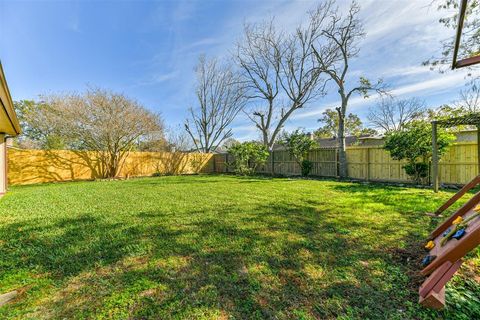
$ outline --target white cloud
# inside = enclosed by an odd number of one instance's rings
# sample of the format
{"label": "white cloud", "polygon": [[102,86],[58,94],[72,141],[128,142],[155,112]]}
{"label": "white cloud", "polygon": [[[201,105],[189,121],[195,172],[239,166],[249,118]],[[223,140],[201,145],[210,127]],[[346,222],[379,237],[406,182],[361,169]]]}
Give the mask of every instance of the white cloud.
{"label": "white cloud", "polygon": [[185,51],[195,49],[195,48],[209,46],[214,45],[219,43],[219,40],[215,38],[209,37],[205,38],[203,38],[189,44],[184,47],[181,51]]}
{"label": "white cloud", "polygon": [[[417,78],[415,82],[400,86],[391,88],[390,93],[391,94],[397,97],[406,96],[416,96],[420,97],[437,93],[442,93],[463,86],[467,81],[465,78],[467,72],[454,72],[447,74],[441,74],[430,71],[431,79]],[[299,112],[293,115],[292,119],[300,120],[305,119],[318,119],[327,108],[331,108],[338,104],[338,100],[334,100],[334,101],[323,103],[319,106],[313,107],[306,107],[303,112]],[[372,104],[380,96],[377,94],[373,94],[367,99],[360,96],[356,96],[350,99],[349,104],[350,109]],[[412,68],[408,68],[403,71],[404,74],[423,74],[420,69]]]}
{"label": "white cloud", "polygon": [[146,80],[140,81],[132,86],[130,87],[138,87],[154,85],[176,78],[179,74],[178,71],[171,71],[173,72],[161,73],[153,74],[150,78]]}
{"label": "white cloud", "polygon": [[410,95],[414,93],[418,94],[420,92],[424,93],[429,92],[438,92],[450,90],[455,87],[459,87],[465,84],[465,72],[454,72],[448,74],[442,75],[438,75],[436,78],[424,81],[419,81],[415,83],[403,86],[392,90],[392,94],[397,96],[406,95]]}
{"label": "white cloud", "polygon": [[420,40],[419,37],[424,39],[432,35],[441,36],[445,29],[442,25],[438,23],[438,19],[446,13],[437,11],[436,4],[432,4],[432,0],[418,0],[414,1],[406,0],[400,0],[398,1],[365,1],[361,3],[362,7],[362,15],[364,20],[367,37],[364,44],[373,42],[383,38],[394,38],[396,34],[402,33],[415,30],[415,34],[411,34],[411,39]]}
{"label": "white cloud", "polygon": [[431,74],[432,70],[428,66],[418,65],[408,65],[410,66],[392,68],[385,70],[387,71],[381,72],[391,77],[396,77],[413,76],[417,76],[423,74]]}
{"label": "white cloud", "polygon": [[153,76],[153,81],[157,83],[163,82],[171,79],[176,77],[178,73],[175,71],[172,72],[160,74],[157,74]]}

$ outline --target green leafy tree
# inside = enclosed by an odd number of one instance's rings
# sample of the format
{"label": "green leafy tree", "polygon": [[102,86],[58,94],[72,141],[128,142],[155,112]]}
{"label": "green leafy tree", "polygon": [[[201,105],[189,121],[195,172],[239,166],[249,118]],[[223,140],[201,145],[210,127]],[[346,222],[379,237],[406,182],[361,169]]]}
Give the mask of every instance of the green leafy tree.
{"label": "green leafy tree", "polygon": [[[329,138],[334,137],[338,134],[339,119],[339,115],[337,111],[332,109],[326,109],[322,114],[324,115],[317,121],[323,124],[320,128],[315,131],[314,134],[317,138]],[[365,128],[360,118],[356,115],[350,112],[345,118],[345,132],[346,136],[355,136],[376,134],[378,132],[376,130],[369,128]]]}
{"label": "green leafy tree", "polygon": [[[429,121],[440,120],[445,120],[449,119],[466,115],[468,112],[462,108],[461,108],[454,106],[445,104],[435,109],[431,109],[427,110],[427,118]],[[461,126],[457,129],[464,129],[465,127],[466,126]]]}
{"label": "green leafy tree", "polygon": [[[404,130],[398,131],[392,131],[387,133],[385,141],[384,148],[389,151],[392,158],[396,160],[406,160],[407,164],[403,167],[406,173],[417,183],[421,183],[428,175],[428,165],[431,160],[432,154],[432,127],[430,123],[425,121],[414,121],[405,126]],[[453,135],[439,128],[437,140],[439,156],[443,155],[454,139]]]}
{"label": "green leafy tree", "polygon": [[228,152],[233,156],[233,160],[226,165],[231,166],[236,174],[245,175],[250,175],[254,174],[257,167],[265,164],[268,158],[269,154],[268,150],[266,146],[257,142],[249,142],[237,143],[233,145],[228,148]]}
{"label": "green leafy tree", "polygon": [[301,168],[302,176],[308,176],[313,166],[312,162],[307,159],[308,153],[312,149],[317,146],[317,143],[313,140],[306,134],[302,131],[297,129],[291,133],[285,133],[280,143],[285,146],[290,154],[297,162]]}
{"label": "green leafy tree", "polygon": [[[465,58],[475,56],[480,54],[480,0],[467,0],[466,17],[464,21],[462,36],[458,54],[459,58]],[[444,12],[444,16],[438,20],[448,29],[456,30],[458,22],[459,8],[461,1],[457,0],[435,0],[431,3],[436,6],[439,11]],[[441,40],[441,46],[442,48],[440,56],[433,57],[423,63],[435,67],[439,67],[442,72],[446,71],[446,67],[451,67],[455,37],[449,37]],[[480,75],[478,72],[479,66],[469,66],[469,68],[472,72],[468,75],[475,79],[479,79]]]}

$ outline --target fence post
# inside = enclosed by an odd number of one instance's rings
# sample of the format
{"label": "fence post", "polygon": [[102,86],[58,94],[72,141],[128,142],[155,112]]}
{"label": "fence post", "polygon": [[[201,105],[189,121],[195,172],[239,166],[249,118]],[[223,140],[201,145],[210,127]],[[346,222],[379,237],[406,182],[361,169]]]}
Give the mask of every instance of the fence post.
{"label": "fence post", "polygon": [[227,153],[226,152],[224,166],[225,168],[225,172],[228,173],[228,158],[229,154]]}
{"label": "fence post", "polygon": [[432,178],[433,188],[434,192],[438,192],[439,188],[438,166],[438,156],[437,135],[437,124],[434,120],[434,122],[432,122],[432,150],[433,148],[432,157]]}
{"label": "fence post", "polygon": [[339,149],[337,148],[335,148],[335,165],[336,173],[336,177],[339,177]]}
{"label": "fence post", "polygon": [[217,173],[216,166],[216,158],[217,154],[213,154],[212,159],[213,157],[213,173]]}
{"label": "fence post", "polygon": [[272,150],[271,153],[271,175],[274,176],[274,150]]}
{"label": "fence post", "polygon": [[478,125],[476,126],[477,130],[477,164],[477,175],[480,175],[480,126]]}
{"label": "fence post", "polygon": [[370,179],[370,149],[368,146],[366,149],[366,181],[369,181]]}

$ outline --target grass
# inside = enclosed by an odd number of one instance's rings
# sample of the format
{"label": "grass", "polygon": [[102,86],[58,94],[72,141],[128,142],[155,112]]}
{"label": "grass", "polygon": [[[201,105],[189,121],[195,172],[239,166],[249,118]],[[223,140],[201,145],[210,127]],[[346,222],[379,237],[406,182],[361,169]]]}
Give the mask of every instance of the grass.
{"label": "grass", "polygon": [[110,181],[63,183],[13,187],[0,202],[0,293],[16,289],[20,294],[16,300],[0,308],[0,319],[84,318],[105,319],[340,319],[472,319],[480,317],[480,289],[479,278],[480,252],[473,252],[461,271],[447,287],[448,307],[440,312],[425,309],[417,304],[417,287],[422,280],[418,275],[422,241],[439,221],[424,214],[435,209],[452,194],[447,192],[435,194],[430,190],[326,181],[258,178],[240,178],[229,176],[182,176]]}

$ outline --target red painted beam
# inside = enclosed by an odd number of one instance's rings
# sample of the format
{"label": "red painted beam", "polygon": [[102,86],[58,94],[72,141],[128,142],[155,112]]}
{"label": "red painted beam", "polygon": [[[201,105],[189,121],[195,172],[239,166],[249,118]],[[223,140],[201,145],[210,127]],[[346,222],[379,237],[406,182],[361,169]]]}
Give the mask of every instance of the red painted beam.
{"label": "red painted beam", "polygon": [[480,55],[476,56],[460,60],[456,62],[455,67],[456,68],[460,68],[469,66],[480,63]]}

